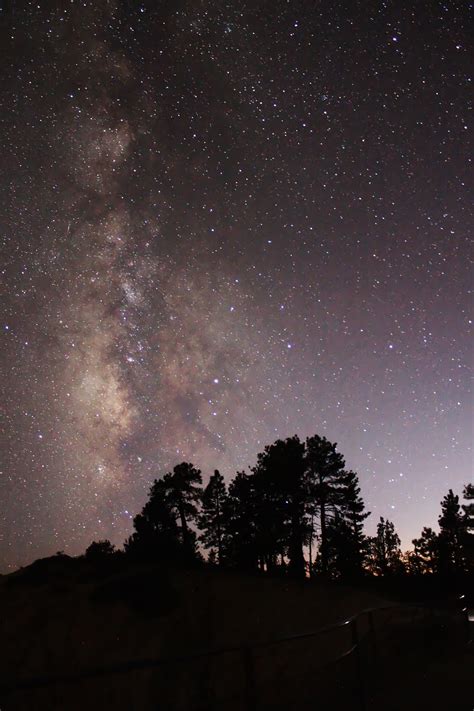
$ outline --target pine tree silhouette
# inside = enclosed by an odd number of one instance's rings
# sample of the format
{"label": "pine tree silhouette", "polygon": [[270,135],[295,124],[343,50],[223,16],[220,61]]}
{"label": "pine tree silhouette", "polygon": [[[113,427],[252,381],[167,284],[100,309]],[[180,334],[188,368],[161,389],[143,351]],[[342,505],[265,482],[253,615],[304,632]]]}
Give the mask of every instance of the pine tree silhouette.
{"label": "pine tree silhouette", "polygon": [[385,576],[397,574],[403,572],[403,564],[401,558],[400,539],[395,530],[394,523],[381,517],[377,526],[377,531],[376,536],[369,539],[369,569],[372,574]]}
{"label": "pine tree silhouette", "polygon": [[463,498],[470,503],[461,505],[464,512],[463,528],[464,527],[463,543],[465,560],[469,572],[474,572],[474,484],[470,484],[465,485],[463,492]]}
{"label": "pine tree silhouette", "polygon": [[115,553],[115,546],[107,539],[105,540],[93,541],[88,547],[85,552],[86,559],[93,561],[98,561],[110,556]]}
{"label": "pine tree silhouette", "polygon": [[211,555],[213,552],[217,564],[222,565],[223,561],[224,536],[225,530],[224,525],[224,521],[227,493],[224,479],[218,470],[215,470],[202,494],[202,506],[201,511],[198,517],[198,526],[202,532],[200,539],[206,549],[211,549]]}
{"label": "pine tree silhouette", "polygon": [[335,513],[337,509],[338,499],[337,485],[344,470],[345,464],[343,456],[336,451],[337,444],[329,442],[325,437],[315,435],[306,439],[306,470],[308,478],[309,500],[309,512],[319,520],[320,540],[317,568],[324,574],[328,573],[329,561],[328,536],[328,523],[335,518]]}
{"label": "pine tree silhouette", "polygon": [[358,478],[355,472],[349,470],[341,473],[337,482],[337,487],[334,497],[334,516],[327,526],[327,547],[328,571],[331,577],[343,578],[347,579],[359,576],[363,573],[364,564],[367,553],[367,541],[363,531],[363,523],[371,512],[364,512],[365,506],[360,494],[360,488],[358,484]]}
{"label": "pine tree silhouette", "polygon": [[420,538],[413,539],[412,543],[414,547],[412,563],[414,571],[420,574],[433,574],[438,572],[439,568],[439,544],[438,535],[429,527],[423,527]]}
{"label": "pine tree silhouette", "polygon": [[465,568],[465,564],[463,552],[463,541],[465,529],[465,524],[459,502],[459,496],[454,494],[451,488],[448,493],[441,502],[441,514],[438,521],[440,527],[439,542],[439,556],[440,572],[445,575],[455,574],[463,572]]}
{"label": "pine tree silhouette", "polygon": [[198,504],[201,500],[202,492],[201,486],[202,482],[201,471],[195,468],[191,463],[184,462],[175,466],[172,473],[166,474],[162,480],[166,493],[167,502],[171,510],[175,511],[178,520],[180,524],[180,531],[181,541],[185,549],[190,553],[196,554],[196,534],[190,530],[189,524],[196,519],[198,511]]}
{"label": "pine tree silhouette", "polygon": [[285,440],[278,440],[259,454],[257,464],[253,471],[257,502],[257,527],[260,550],[268,570],[275,570],[279,557],[282,562],[287,555],[289,562],[288,569],[291,574],[298,577],[304,577],[306,567],[303,550],[308,528],[306,511],[307,505],[307,490],[305,473],[304,446],[296,435]]}
{"label": "pine tree silhouette", "polygon": [[253,477],[243,472],[238,472],[229,485],[224,507],[224,525],[223,556],[229,566],[244,570],[254,570],[258,567],[259,561],[257,543],[257,521],[256,497]]}
{"label": "pine tree silhouette", "polygon": [[463,490],[463,498],[471,503],[466,504],[462,505],[465,517],[465,527],[470,533],[474,534],[474,484],[470,483],[465,486]]}
{"label": "pine tree silhouette", "polygon": [[182,549],[182,544],[176,514],[170,504],[167,487],[162,480],[155,480],[149,492],[149,498],[140,513],[133,518],[134,532],[125,543],[124,548],[125,552],[136,557],[148,559],[171,559],[175,556],[179,557]]}
{"label": "pine tree silhouette", "polygon": [[126,552],[150,559],[193,561],[200,557],[194,525],[199,527],[199,541],[209,552],[209,562],[247,570],[282,571],[298,577],[305,577],[307,568],[303,549],[309,542],[311,555],[312,519],[318,518],[321,532],[317,570],[335,577],[348,577],[359,575],[363,570],[367,542],[363,532],[363,522],[368,516],[362,499],[357,474],[344,470],[344,458],[326,438],[315,435],[303,443],[296,435],[267,446],[257,457],[257,463],[250,473],[238,472],[227,491],[223,477],[215,470],[203,492],[201,472],[187,461],[177,465],[161,479],[154,481],[147,501],[141,513],[134,517],[134,531],[125,544]]}

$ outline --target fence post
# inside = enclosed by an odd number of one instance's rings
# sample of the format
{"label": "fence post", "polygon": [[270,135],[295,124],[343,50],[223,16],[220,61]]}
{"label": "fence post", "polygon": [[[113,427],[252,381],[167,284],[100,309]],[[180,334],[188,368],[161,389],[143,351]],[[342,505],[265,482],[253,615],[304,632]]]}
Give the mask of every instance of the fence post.
{"label": "fence post", "polygon": [[467,603],[466,596],[463,594],[458,596],[458,602],[462,605],[461,609],[461,613],[465,615],[466,637],[466,645],[471,645],[471,634],[469,614],[469,608]]}
{"label": "fence post", "polygon": [[351,633],[355,656],[356,666],[356,671],[358,691],[358,706],[360,711],[366,711],[365,692],[363,674],[361,653],[359,637],[357,625],[357,617],[354,617],[351,622]]}
{"label": "fence post", "polygon": [[245,646],[243,649],[243,659],[245,679],[245,693],[246,711],[256,711],[257,707],[256,702],[256,695],[255,672],[254,660],[251,646]]}

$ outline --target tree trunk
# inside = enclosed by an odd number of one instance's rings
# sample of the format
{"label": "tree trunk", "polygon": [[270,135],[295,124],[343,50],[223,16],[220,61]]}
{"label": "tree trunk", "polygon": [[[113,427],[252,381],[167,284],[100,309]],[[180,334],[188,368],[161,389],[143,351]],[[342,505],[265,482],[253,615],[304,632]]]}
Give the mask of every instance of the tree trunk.
{"label": "tree trunk", "polygon": [[293,516],[291,525],[292,527],[290,547],[289,555],[290,559],[290,569],[292,574],[296,577],[305,577],[305,562],[303,550],[300,519],[297,511]]}
{"label": "tree trunk", "polygon": [[326,511],[325,504],[323,501],[321,504],[321,511],[320,515],[321,523],[321,543],[320,547],[321,563],[321,572],[326,575],[327,569],[327,536],[326,515]]}
{"label": "tree trunk", "polygon": [[188,528],[186,519],[184,511],[184,508],[181,504],[179,507],[179,512],[181,523],[182,534],[183,546],[187,547],[189,537],[188,534]]}
{"label": "tree trunk", "polygon": [[220,511],[220,507],[218,502],[217,505],[217,534],[218,542],[217,540],[218,548],[218,565],[221,566],[222,564],[222,551],[221,532]]}

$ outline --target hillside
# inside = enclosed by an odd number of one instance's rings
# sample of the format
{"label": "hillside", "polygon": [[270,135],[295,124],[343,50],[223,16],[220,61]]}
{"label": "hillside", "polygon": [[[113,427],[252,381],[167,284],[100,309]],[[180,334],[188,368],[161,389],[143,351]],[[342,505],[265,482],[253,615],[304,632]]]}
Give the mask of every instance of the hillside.
{"label": "hillside", "polygon": [[[1,697],[1,710],[16,709],[109,709],[165,710],[213,709],[276,708],[308,708],[318,685],[320,702],[337,685],[342,699],[357,693],[352,657],[329,667],[323,666],[351,646],[350,630],[347,626],[313,639],[304,639],[256,649],[251,660],[253,688],[249,690],[248,658],[232,650],[209,659],[184,660],[151,669],[132,668],[136,662],[189,656],[205,650],[253,645],[317,629],[369,607],[387,604],[379,595],[349,587],[223,572],[210,568],[162,571],[152,566],[128,566],[122,558],[111,560],[105,568],[65,556],[59,556],[37,562],[0,580],[1,617],[0,621],[2,685],[23,682],[34,678],[63,677],[62,681],[39,689],[18,691]],[[389,613],[380,613],[377,635],[383,636]],[[66,683],[65,677],[93,672],[96,676]],[[113,666],[121,667],[121,673],[102,673]],[[397,611],[397,626],[408,621]]]}

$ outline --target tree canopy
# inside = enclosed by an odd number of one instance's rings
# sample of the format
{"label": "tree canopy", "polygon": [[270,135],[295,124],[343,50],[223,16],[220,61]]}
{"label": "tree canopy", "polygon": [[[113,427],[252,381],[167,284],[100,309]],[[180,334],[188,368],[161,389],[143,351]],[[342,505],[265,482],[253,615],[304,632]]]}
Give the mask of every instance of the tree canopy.
{"label": "tree canopy", "polygon": [[[148,560],[184,564],[201,560],[201,550],[207,551],[208,562],[219,566],[251,571],[263,571],[299,577],[320,575],[333,579],[352,580],[363,575],[392,576],[402,574],[451,576],[473,571],[474,513],[474,485],[467,484],[462,492],[467,503],[461,505],[459,497],[450,489],[441,502],[438,533],[431,527],[423,527],[420,536],[412,540],[413,550],[402,554],[399,536],[392,521],[380,516],[374,536],[366,536],[363,526],[370,513],[366,511],[357,473],[347,468],[342,454],[334,443],[322,436],[314,435],[303,441],[295,435],[267,446],[258,454],[256,463],[248,472],[239,471],[227,486],[221,473],[216,469],[204,487],[200,470],[188,462],[182,462],[151,485],[147,502],[133,520],[134,531],[124,545],[126,554]],[[115,549],[109,541],[92,542],[86,552],[87,559],[96,560],[115,554]]]}

